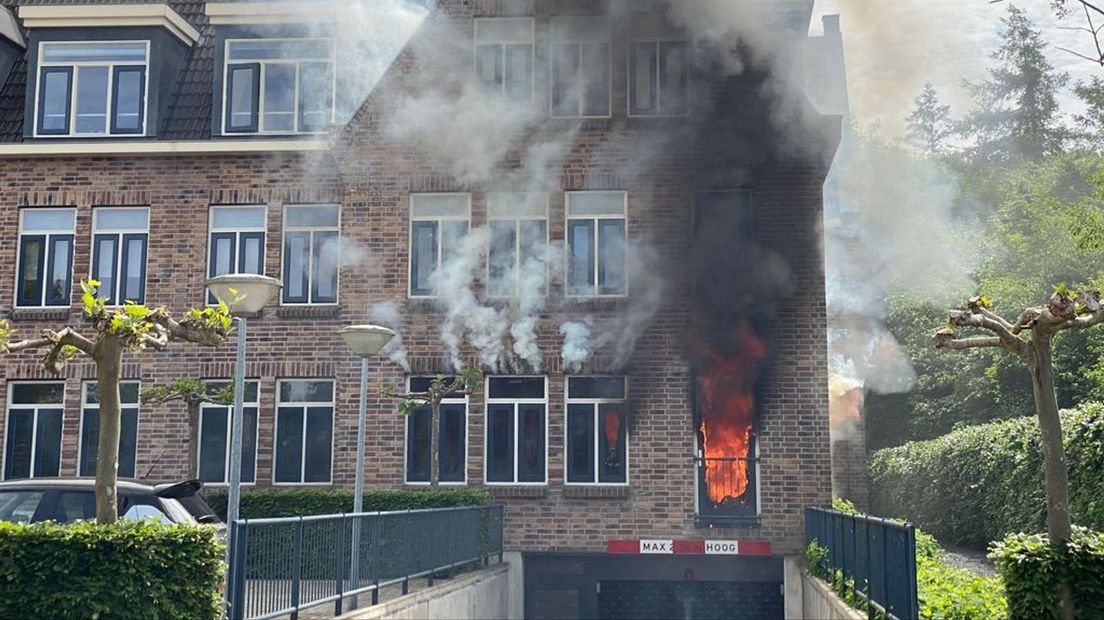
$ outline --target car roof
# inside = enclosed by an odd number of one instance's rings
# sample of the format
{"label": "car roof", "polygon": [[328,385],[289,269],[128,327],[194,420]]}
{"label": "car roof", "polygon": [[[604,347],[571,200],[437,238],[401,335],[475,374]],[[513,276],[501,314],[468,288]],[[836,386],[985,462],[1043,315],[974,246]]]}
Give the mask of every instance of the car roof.
{"label": "car roof", "polygon": [[[84,489],[95,490],[95,477],[43,477],[38,478],[11,480],[0,482],[0,490],[15,489],[26,489],[31,490],[64,488],[73,489]],[[149,484],[135,480],[127,479],[118,479],[117,488],[122,491],[154,494],[156,488]]]}

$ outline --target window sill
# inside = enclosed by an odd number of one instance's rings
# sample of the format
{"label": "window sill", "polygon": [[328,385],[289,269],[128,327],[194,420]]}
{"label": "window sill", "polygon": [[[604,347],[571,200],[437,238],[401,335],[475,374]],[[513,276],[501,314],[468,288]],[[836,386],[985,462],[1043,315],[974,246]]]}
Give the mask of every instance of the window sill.
{"label": "window sill", "polygon": [[340,306],[335,305],[289,305],[277,307],[276,316],[280,318],[332,318],[340,316]]}
{"label": "window sill", "polygon": [[568,498],[614,499],[621,499],[629,497],[630,493],[630,487],[626,485],[622,486],[612,486],[588,485],[584,486],[576,485],[565,485],[563,491],[563,497]]}
{"label": "window sill", "polygon": [[578,296],[569,296],[564,298],[564,304],[569,311],[611,311],[627,309],[629,300],[628,296],[612,296],[602,297],[594,296],[590,297]]}
{"label": "window sill", "polygon": [[70,317],[71,308],[67,306],[62,307],[17,308],[12,310],[10,315],[11,321],[61,321],[66,320]]}
{"label": "window sill", "polygon": [[547,496],[548,490],[548,486],[500,486],[488,485],[484,487],[490,494],[492,498],[543,498]]}
{"label": "window sill", "polygon": [[694,527],[699,528],[716,528],[739,529],[755,529],[761,526],[760,518],[757,516],[707,516],[695,515]]}

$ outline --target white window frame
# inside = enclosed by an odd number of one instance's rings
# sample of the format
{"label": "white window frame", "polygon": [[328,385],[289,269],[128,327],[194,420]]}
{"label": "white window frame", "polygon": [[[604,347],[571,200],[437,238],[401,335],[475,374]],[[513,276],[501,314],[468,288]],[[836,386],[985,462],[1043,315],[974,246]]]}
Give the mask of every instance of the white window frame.
{"label": "white window frame", "polygon": [[[335,449],[335,439],[337,431],[337,412],[336,408],[337,394],[337,381],[333,378],[319,378],[308,377],[304,378],[277,378],[273,416],[272,455],[271,482],[273,486],[294,486],[315,487],[333,484],[333,471],[336,458]],[[286,382],[327,382],[332,385],[331,400],[328,402],[331,409],[331,420],[330,467],[328,479],[324,481],[303,482],[307,460],[306,449],[307,425],[306,408],[324,406],[328,404],[322,401],[297,401],[285,402],[281,400],[281,385]],[[300,465],[299,482],[280,482],[276,480],[278,452],[279,420],[279,410],[281,406],[304,407],[303,430],[301,440],[301,449],[302,461]],[[260,423],[258,417],[258,428]]]}
{"label": "white window frame", "polygon": [[[469,484],[468,470],[470,455],[470,397],[466,395],[462,398],[443,398],[440,404],[461,404],[465,405],[464,422],[465,435],[463,445],[463,469],[464,477],[463,481],[439,481],[438,486],[464,487]],[[408,479],[409,470],[408,466],[409,426],[408,419],[404,417],[403,422],[403,481],[404,485],[419,487],[427,487],[431,485],[431,481],[412,481]],[[415,375],[406,377],[406,385],[409,394],[412,378],[425,378],[425,375]],[[432,468],[438,464],[433,462],[433,455],[430,454],[431,478],[432,480]]]}
{"label": "white window frame", "polygon": [[[577,47],[586,43],[599,43],[599,41],[585,41],[581,40],[557,41],[551,38],[551,31],[548,52],[548,86],[549,116],[554,119],[608,119],[612,117],[613,91],[613,62],[612,27],[608,15],[590,17],[602,17],[606,19],[606,39],[608,63],[607,73],[608,77],[607,82],[608,96],[607,113],[600,115],[584,115],[582,109],[584,104],[581,94],[577,110],[580,114],[563,116],[556,114],[554,96],[554,49],[556,45],[573,45]],[[580,75],[582,71],[582,57],[580,48]],[[567,15],[559,17],[570,18],[574,17],[589,17]]]}
{"label": "white window frame", "polygon": [[[75,267],[76,222],[77,209],[73,207],[59,209],[47,207],[30,207],[19,209],[19,226],[16,247],[17,251],[15,269],[16,275],[13,288],[13,308],[71,308],[73,301],[71,289],[69,292],[69,303],[65,305],[46,305],[46,295],[48,271],[50,266],[49,255],[52,238],[56,236],[72,236],[68,268],[69,274],[70,290],[72,286]],[[46,237],[44,248],[45,255],[42,274],[43,288],[38,303],[33,305],[20,305],[19,293],[22,274],[20,270],[22,263],[22,248],[24,235],[42,235]],[[73,227],[69,229],[49,229],[28,233],[24,231],[24,216],[29,211],[48,211],[46,210],[68,211],[73,213]]]}
{"label": "white window frame", "polygon": [[[666,37],[630,36],[627,46],[626,61],[626,112],[629,118],[688,118],[691,105],[690,60],[690,44],[686,37],[680,37],[672,34]],[[686,43],[687,60],[686,65],[686,109],[679,113],[668,113],[663,111],[661,105],[662,101],[661,97],[662,85],[661,79],[662,71],[660,52],[661,43]],[[653,45],[657,61],[656,72],[654,76],[656,88],[657,113],[653,114],[647,114],[633,113],[631,104],[634,81],[634,75],[631,70],[632,64],[632,45],[648,43]]]}
{"label": "white window frame", "polygon": [[[331,37],[261,37],[259,38],[242,38],[226,39],[223,50],[222,95],[220,118],[220,134],[225,136],[246,135],[319,135],[328,133],[329,128],[318,131],[306,131],[300,129],[300,71],[299,64],[305,62],[331,62],[332,72],[330,126],[336,120],[337,68],[336,40]],[[229,69],[230,64],[245,64],[254,63],[259,65],[257,92],[257,131],[227,131],[227,109]],[[264,124],[265,67],[270,64],[287,64],[295,66],[294,102],[294,131],[283,130],[265,131]],[[240,42],[285,42],[288,41],[300,42],[311,41],[326,41],[330,46],[330,58],[286,59],[234,59],[232,63],[229,57],[230,44]]]}
{"label": "white window frame", "polygon": [[[313,268],[313,251],[308,246],[307,280],[306,284],[308,302],[285,302],[282,290],[279,297],[281,306],[335,306],[340,304],[341,262],[340,258],[341,244],[342,209],[340,203],[322,203],[318,204],[285,204],[282,211],[282,223],[280,259],[281,273],[283,273],[286,256],[286,233],[291,232],[306,232],[311,233],[311,244],[315,232],[337,232],[338,245],[338,260],[335,284],[335,302],[320,302],[312,300]],[[305,207],[333,207],[337,209],[337,224],[333,227],[303,226],[290,226],[287,222],[288,208],[303,208]],[[287,274],[283,274],[286,282]]]}
{"label": "white window frame", "polygon": [[[628,268],[628,253],[629,230],[628,205],[628,192],[623,190],[588,190],[584,191],[566,191],[564,198],[564,249],[565,253],[564,268],[564,297],[575,299],[593,299],[597,298],[612,299],[621,299],[629,296],[631,288],[630,276]],[[598,279],[600,268],[600,257],[598,253],[598,241],[599,229],[597,222],[602,220],[622,220],[625,225],[625,238],[626,250],[624,278],[625,282],[624,292],[616,294],[601,294]],[[571,250],[568,237],[569,232],[568,223],[573,220],[589,220],[595,222],[594,231],[591,239],[595,256],[593,278],[594,276],[594,286],[591,294],[574,294],[570,292],[571,288],[569,279],[571,266],[570,257]],[[619,215],[605,214],[572,216],[570,208],[571,196],[585,194],[621,194],[623,201],[623,212]]]}
{"label": "white window frame", "polygon": [[[565,375],[564,388],[564,433],[563,437],[564,455],[563,483],[567,486],[616,487],[630,487],[630,466],[631,460],[630,447],[630,433],[628,427],[629,417],[627,408],[629,401],[629,382],[627,376],[617,375]],[[568,418],[569,414],[568,407],[572,404],[593,405],[594,437],[594,476],[595,482],[568,482],[568,464],[567,463],[569,450]],[[619,404],[625,406],[622,416],[622,424],[626,425],[625,432],[625,482],[598,482],[601,455],[599,449],[600,445],[599,404]],[[581,398],[570,398],[569,384],[572,378],[617,379],[623,381],[625,398],[621,399]]]}
{"label": "white window frame", "polygon": [[[491,232],[490,227],[491,222],[500,221],[515,221],[515,256],[517,260],[514,268],[515,280],[520,275],[521,263],[521,239],[520,230],[522,222],[543,221],[545,226],[544,244],[550,243],[550,197],[547,193],[525,192],[492,192],[487,195],[488,208],[487,212],[488,232]],[[544,213],[543,218],[538,217],[501,214],[493,214],[489,208],[492,197],[496,195],[508,195],[511,194],[522,194],[530,197],[540,196],[539,200],[544,203]],[[508,295],[496,295],[491,292],[491,256],[490,247],[488,247],[487,254],[486,279],[487,284],[486,293],[488,298],[505,300],[512,299],[518,299],[520,295],[516,287],[513,293]],[[549,287],[549,267],[546,263],[545,270],[545,281],[543,296],[547,296]],[[492,237],[488,243],[493,246],[494,241]]]}
{"label": "white window frame", "polygon": [[[150,74],[150,54],[151,46],[149,40],[108,40],[104,41],[44,41],[39,43],[35,81],[35,99],[33,125],[33,137],[38,138],[136,138],[147,135]],[[116,66],[130,67],[139,66],[137,62],[90,61],[86,62],[47,62],[42,60],[45,46],[85,45],[94,43],[115,44],[128,44],[141,43],[145,45],[145,68],[141,132],[111,133],[112,111],[114,101],[114,75]],[[108,71],[107,94],[107,118],[105,124],[106,133],[75,133],[78,74],[79,67],[106,67]],[[64,134],[40,133],[39,121],[41,101],[42,69],[49,67],[67,67],[71,68],[68,131]]]}
{"label": "white window frame", "polygon": [[[205,278],[210,277],[211,261],[214,250],[212,236],[216,233],[235,233],[234,255],[231,263],[235,269],[231,273],[238,274],[238,267],[241,250],[241,233],[263,233],[260,270],[262,274],[266,273],[267,264],[268,224],[268,206],[259,204],[246,204],[240,205],[222,204],[220,205],[211,205],[208,209],[207,251],[204,268]],[[237,226],[229,228],[216,228],[214,216],[217,209],[240,209],[243,208],[264,209],[264,224],[259,227],[249,227]],[[212,303],[208,295],[208,289],[204,287],[205,304],[209,306],[217,305],[217,301]]]}
{"label": "white window frame", "polygon": [[[226,425],[227,446],[224,463],[224,477],[228,478],[230,470],[231,434],[231,428],[233,416],[233,404],[225,405],[203,402],[200,406],[197,434],[196,459],[196,477],[199,478],[199,465],[202,461],[203,413],[205,409],[214,408],[227,408]],[[259,448],[260,406],[260,380],[255,378],[245,378],[245,384],[253,383],[257,384],[257,401],[243,401],[243,408],[251,406],[255,407],[257,411],[256,422],[254,432],[255,437],[254,462],[254,478],[253,482],[240,481],[241,486],[255,486],[257,478],[257,469]],[[212,379],[203,380],[203,387],[214,384],[228,384],[233,386],[234,378],[226,380]],[[204,486],[221,487],[229,485],[227,480],[216,482],[203,481]]]}
{"label": "white window frame", "polygon": [[[484,434],[483,453],[484,457],[483,478],[484,485],[502,487],[518,486],[523,487],[547,487],[549,483],[550,442],[549,435],[548,377],[544,375],[487,375],[484,380]],[[524,404],[540,404],[545,406],[544,445],[544,482],[519,482],[519,456],[517,447],[519,438],[519,406]],[[513,417],[513,481],[505,482],[488,480],[489,468],[488,449],[490,437],[489,410],[491,404],[514,404]],[[490,398],[489,386],[492,378],[499,379],[542,379],[544,387],[544,399],[509,399]]]}
{"label": "white window frame", "polygon": [[[505,68],[506,57],[505,50],[505,45],[528,45],[530,49],[530,63],[531,71],[530,80],[529,105],[532,106],[535,100],[536,64],[536,50],[535,19],[531,17],[478,17],[474,19],[473,54],[473,67],[478,68],[478,47],[497,46],[501,52],[503,60],[503,81],[500,92],[505,98],[507,94],[507,86]],[[479,40],[479,28],[481,23],[488,23],[496,21],[518,21],[527,19],[529,27],[529,36],[528,40],[517,39],[509,40],[503,37],[498,38],[502,40],[484,41]]]}
{"label": "white window frame", "polygon": [[[120,294],[123,287],[121,275],[122,271],[123,236],[130,234],[146,234],[145,253],[142,268],[142,287],[143,297],[147,294],[148,268],[150,249],[150,207],[130,207],[101,206],[93,208],[93,224],[90,238],[91,242],[89,253],[89,269],[88,273],[90,280],[95,269],[96,235],[112,235],[116,237],[115,260],[116,269],[113,295],[117,302],[109,307],[120,307],[125,305],[125,301]],[[146,226],[144,230],[132,229],[127,230],[106,228],[98,229],[99,215],[103,209],[115,210],[146,211]]]}
{"label": "white window frame", "polygon": [[[420,192],[409,194],[408,217],[407,268],[407,294],[409,299],[435,299],[439,297],[438,291],[434,291],[432,295],[415,294],[413,289],[414,267],[413,237],[414,223],[431,221],[438,223],[437,244],[437,251],[435,272],[440,270],[443,265],[444,247],[441,222],[450,221],[465,221],[468,226],[468,235],[472,229],[471,215],[472,211],[472,194],[468,192]],[[467,203],[467,213],[463,216],[414,216],[414,203],[417,196],[465,196]]]}
{"label": "white window frame", "polygon": [[[87,403],[89,385],[96,385],[96,379],[82,381],[81,388],[81,400],[77,440],[77,459],[76,463],[77,475],[79,476],[83,453],[83,434],[85,422],[84,415],[85,409],[95,409],[99,411],[100,403]],[[120,403],[120,408],[133,406],[138,408],[136,423],[136,440],[139,435],[139,428],[141,424],[141,397],[138,403],[134,405]],[[120,387],[125,384],[138,384],[138,394],[141,395],[141,381],[137,379],[131,380],[124,379],[120,381]],[[138,478],[137,461],[137,441],[136,441],[135,456],[135,477]]]}
{"label": "white window frame", "polygon": [[[34,410],[31,432],[30,475],[27,479],[35,479],[35,465],[37,450],[37,431],[40,409],[62,409],[61,433],[59,440],[59,449],[58,470],[60,476],[61,470],[62,456],[60,448],[64,448],[65,430],[65,414],[66,404],[65,381],[52,381],[21,380],[17,381],[9,381],[6,386],[7,395],[4,422],[4,447],[6,448],[8,438],[7,434],[9,429],[11,409],[14,408]],[[34,385],[45,384],[62,386],[62,402],[57,404],[12,404],[13,391],[12,386],[21,385]],[[8,452],[5,448],[0,478],[6,479],[7,463],[9,456]]]}

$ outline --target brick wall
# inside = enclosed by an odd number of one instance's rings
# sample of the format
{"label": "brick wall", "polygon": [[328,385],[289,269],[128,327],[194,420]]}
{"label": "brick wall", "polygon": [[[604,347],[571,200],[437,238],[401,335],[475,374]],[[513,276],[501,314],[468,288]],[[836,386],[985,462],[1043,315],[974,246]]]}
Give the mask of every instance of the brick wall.
{"label": "brick wall", "polygon": [[[796,552],[801,548],[803,506],[826,503],[830,495],[825,304],[821,238],[821,186],[837,130],[828,119],[797,136],[778,136],[759,78],[750,73],[718,82],[689,120],[626,119],[624,97],[614,94],[612,119],[560,124],[576,132],[550,195],[550,236],[561,243],[564,235],[564,190],[613,189],[629,192],[629,238],[656,250],[655,274],[666,282],[660,308],[643,332],[628,367],[631,407],[629,438],[630,484],[627,489],[583,490],[564,486],[564,387],[558,326],[566,319],[588,314],[615,318],[629,302],[612,300],[565,303],[560,283],[553,283],[538,335],[548,378],[548,487],[493,489],[507,504],[508,549],[598,551],[612,538],[734,538],[771,540],[778,552]],[[336,377],[333,485],[352,486],[359,362],[348,354],[335,333],[341,325],[365,322],[371,303],[397,300],[407,321],[402,333],[416,373],[449,370],[439,339],[440,309],[430,301],[406,299],[409,193],[420,191],[471,191],[473,228],[486,220],[486,191],[503,188],[492,183],[463,184],[428,163],[432,158],[387,132],[388,118],[421,71],[416,51],[405,52],[348,127],[337,132],[331,152],[315,155],[223,156],[156,158],[72,158],[7,160],[0,171],[0,258],[0,299],[12,301],[18,206],[75,206],[78,210],[74,280],[88,274],[92,206],[139,205],[151,207],[147,302],[180,311],[202,303],[207,249],[207,211],[211,204],[268,204],[267,275],[280,277],[281,206],[297,202],[340,202],[343,244],[358,247],[357,259],[342,267],[338,308],[270,308],[263,317],[250,320],[247,374],[260,379],[258,481],[271,481],[276,378]],[[692,426],[690,372],[685,353],[690,293],[688,256],[692,248],[690,205],[695,191],[724,188],[752,190],[757,241],[782,253],[793,271],[795,293],[782,301],[768,330],[773,359],[762,380],[759,430],[761,526],[732,532],[694,528],[694,434]],[[392,400],[380,396],[383,386],[403,379],[401,368],[373,359],[369,376],[367,481],[373,487],[399,487],[403,482],[404,424]],[[182,406],[143,407],[139,422],[138,473],[166,480],[185,473],[186,420]],[[167,351],[128,357],[124,376],[150,385],[176,376],[229,377],[234,346],[214,350],[177,344]],[[67,369],[62,475],[75,474],[81,380],[94,376],[91,366],[79,362]],[[441,17],[470,34],[472,15],[517,13],[518,2],[449,0]],[[468,480],[473,486],[483,479],[483,393],[470,398],[468,425]],[[15,325],[23,335],[80,318],[76,306],[66,312],[16,312]],[[1,370],[7,380],[43,377],[31,354],[6,357]],[[542,39],[549,13],[563,3],[540,0],[521,7],[538,18],[537,68],[548,66]],[[502,173],[518,170],[521,155],[511,154],[499,165]],[[613,93],[625,93],[624,71],[613,71]],[[585,371],[609,372],[608,357],[600,356]],[[625,67],[624,50],[614,45],[612,67]],[[462,356],[475,361],[475,351],[466,346]],[[642,157],[642,146],[661,144]]]}

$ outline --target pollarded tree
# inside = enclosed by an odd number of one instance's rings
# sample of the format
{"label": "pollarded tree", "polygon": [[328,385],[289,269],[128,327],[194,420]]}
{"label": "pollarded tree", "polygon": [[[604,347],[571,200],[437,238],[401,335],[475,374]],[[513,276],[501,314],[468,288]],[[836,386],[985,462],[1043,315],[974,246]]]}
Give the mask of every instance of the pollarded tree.
{"label": "pollarded tree", "polygon": [[180,378],[172,380],[168,385],[152,387],[141,391],[141,403],[146,404],[162,404],[172,402],[183,402],[186,408],[188,417],[188,453],[189,477],[199,478],[198,448],[199,440],[199,423],[200,409],[203,404],[231,405],[233,401],[233,383],[228,383],[219,389],[211,390],[209,385],[197,378]]}
{"label": "pollarded tree", "polygon": [[[1052,544],[1063,548],[1070,538],[1072,528],[1069,504],[1068,476],[1060,417],[1055,389],[1055,378],[1052,355],[1053,340],[1061,331],[1082,330],[1104,323],[1104,308],[1099,291],[1075,292],[1060,284],[1045,305],[1025,309],[1015,321],[1011,322],[992,311],[990,300],[983,296],[970,299],[967,310],[950,311],[948,318],[949,326],[934,334],[934,347],[942,349],[962,350],[980,348],[1000,348],[1022,359],[1029,370],[1034,391],[1035,411],[1041,434],[1046,502],[1047,530]],[[1064,617],[1073,618],[1073,609],[1068,587],[1062,586],[1059,592]],[[956,328],[989,332],[989,335],[960,335]]]}
{"label": "pollarded tree", "polygon": [[91,330],[87,335],[70,326],[55,331],[50,329],[43,330],[41,337],[12,342],[14,331],[8,321],[0,321],[0,352],[11,353],[28,350],[45,350],[41,363],[47,371],[60,375],[65,364],[79,354],[91,358],[96,367],[97,392],[100,400],[95,490],[97,522],[111,523],[117,520],[117,479],[120,433],[120,385],[123,353],[137,354],[148,348],[159,350],[166,348],[173,341],[187,341],[206,346],[219,346],[233,329],[228,305],[221,303],[216,307],[188,310],[178,322],[163,308],[154,309],[129,302],[122,307],[108,308],[104,299],[97,297],[98,281],[81,281],[84,318],[91,324]]}

